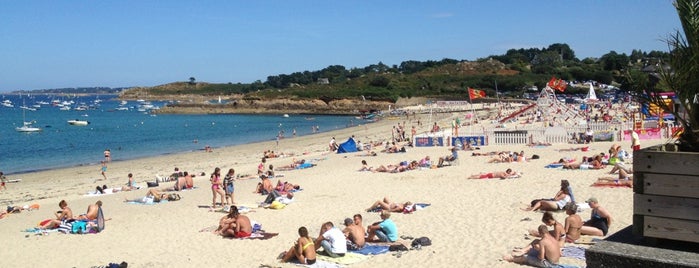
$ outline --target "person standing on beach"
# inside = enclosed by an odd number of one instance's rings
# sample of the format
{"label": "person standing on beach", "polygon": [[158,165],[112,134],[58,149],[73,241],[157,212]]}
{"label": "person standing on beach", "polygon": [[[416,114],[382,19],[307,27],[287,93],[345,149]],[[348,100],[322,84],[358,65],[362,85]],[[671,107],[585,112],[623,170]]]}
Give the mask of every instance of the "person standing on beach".
{"label": "person standing on beach", "polygon": [[235,204],[234,199],[234,189],[235,171],[232,167],[228,172],[224,178],[225,193],[226,201],[230,204]]}
{"label": "person standing on beach", "polygon": [[217,195],[220,196],[221,204],[223,206],[227,205],[224,201],[225,196],[225,192],[223,189],[222,181],[221,179],[220,168],[216,167],[214,171],[210,176],[211,186],[213,196],[212,203],[212,208],[216,209],[216,199]]}
{"label": "person standing on beach", "polygon": [[107,180],[106,171],[107,173],[107,162],[105,161],[101,161],[101,175],[103,176],[104,180]]}
{"label": "person standing on beach", "polygon": [[0,172],[0,188],[4,189],[2,190],[7,190],[6,186],[7,180],[7,179],[3,172],[1,170]]}
{"label": "person standing on beach", "polygon": [[107,162],[111,162],[111,153],[110,149],[106,149],[104,152],[105,161]]}
{"label": "person standing on beach", "polygon": [[637,133],[632,128],[631,130],[631,146],[633,151],[637,151],[640,150],[640,139]]}

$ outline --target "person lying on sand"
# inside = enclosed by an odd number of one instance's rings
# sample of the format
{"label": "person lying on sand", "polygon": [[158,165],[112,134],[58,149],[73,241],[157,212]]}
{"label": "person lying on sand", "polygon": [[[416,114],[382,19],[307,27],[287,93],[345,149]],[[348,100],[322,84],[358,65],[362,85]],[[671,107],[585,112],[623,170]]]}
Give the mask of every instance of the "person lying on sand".
{"label": "person lying on sand", "polygon": [[300,185],[294,184],[287,182],[281,182],[281,180],[278,180],[278,182],[275,188],[275,190],[279,191],[280,192],[291,192],[294,190],[300,190]]}
{"label": "person lying on sand", "polygon": [[366,161],[367,160],[362,160],[361,163],[362,163],[362,167],[357,171],[371,171],[374,169],[371,167],[369,167]]}
{"label": "person lying on sand", "polygon": [[124,202],[131,202],[148,204],[157,203],[163,201],[163,200],[174,201],[180,200],[182,198],[177,194],[170,194],[162,192],[151,187],[143,198],[134,199],[130,200],[126,198]]}
{"label": "person lying on sand", "polygon": [[412,206],[412,202],[409,201],[404,203],[398,203],[392,202],[386,197],[385,196],[382,200],[378,200],[371,205],[366,211],[369,212],[373,211],[379,208],[382,210],[387,210],[393,212],[403,212],[404,209],[409,206]]}
{"label": "person lying on sand", "polygon": [[486,173],[474,174],[467,178],[469,179],[491,179],[495,178],[504,179],[517,178],[521,175],[519,173],[512,170],[512,169],[508,168],[507,170],[503,171],[497,171],[489,173]]}

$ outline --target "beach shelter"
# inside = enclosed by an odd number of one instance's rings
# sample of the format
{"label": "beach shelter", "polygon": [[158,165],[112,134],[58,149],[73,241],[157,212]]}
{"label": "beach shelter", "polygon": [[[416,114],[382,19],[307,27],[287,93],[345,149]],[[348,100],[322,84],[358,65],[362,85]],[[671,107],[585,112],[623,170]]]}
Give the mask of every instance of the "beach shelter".
{"label": "beach shelter", "polygon": [[338,150],[337,148],[337,153],[342,153],[355,152],[357,151],[357,147],[355,142],[354,139],[350,138],[347,141],[339,145]]}

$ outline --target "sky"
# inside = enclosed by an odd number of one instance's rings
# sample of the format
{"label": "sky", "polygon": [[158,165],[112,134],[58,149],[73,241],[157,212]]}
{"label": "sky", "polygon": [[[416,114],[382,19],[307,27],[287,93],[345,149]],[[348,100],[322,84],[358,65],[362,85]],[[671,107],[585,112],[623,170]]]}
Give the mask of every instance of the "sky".
{"label": "sky", "polygon": [[172,0],[74,1],[33,0],[29,1],[0,0],[0,92],[56,88],[104,86],[109,87],[153,86],[179,81],[189,81],[190,76],[201,82],[222,83],[251,83],[257,80],[264,81],[271,75],[320,70],[331,65],[360,68],[381,62],[389,66],[410,60],[422,61],[443,59],[470,60],[505,54],[508,49],[531,48],[545,48],[554,43],[568,43],[578,58],[599,57],[612,51],[629,54],[633,49],[669,51],[663,40],[681,27],[671,0],[589,0],[575,1],[545,0],[532,1],[510,0],[481,0],[311,1],[227,1],[223,0],[189,1]]}

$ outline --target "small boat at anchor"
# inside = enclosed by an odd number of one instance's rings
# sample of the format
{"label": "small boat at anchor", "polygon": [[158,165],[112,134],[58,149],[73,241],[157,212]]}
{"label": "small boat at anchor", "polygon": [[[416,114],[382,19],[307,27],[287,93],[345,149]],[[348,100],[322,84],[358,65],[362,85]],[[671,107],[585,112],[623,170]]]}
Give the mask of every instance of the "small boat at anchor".
{"label": "small boat at anchor", "polygon": [[67,120],[68,124],[76,126],[85,126],[89,124],[90,124],[90,122],[85,120],[73,119],[75,120]]}

